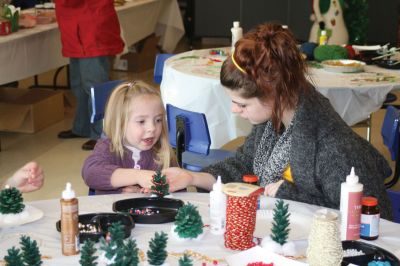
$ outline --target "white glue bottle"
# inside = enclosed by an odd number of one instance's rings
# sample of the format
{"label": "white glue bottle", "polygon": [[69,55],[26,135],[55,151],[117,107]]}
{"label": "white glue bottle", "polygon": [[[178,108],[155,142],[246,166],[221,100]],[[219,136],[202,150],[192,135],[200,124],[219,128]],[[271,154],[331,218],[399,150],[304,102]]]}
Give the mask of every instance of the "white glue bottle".
{"label": "white glue bottle", "polygon": [[231,29],[232,37],[232,41],[231,52],[233,53],[235,48],[235,44],[241,37],[242,39],[243,34],[243,30],[240,26],[240,22],[238,21],[234,21],[233,23],[233,27]]}
{"label": "white glue bottle", "polygon": [[213,184],[213,189],[210,193],[210,232],[216,235],[221,235],[225,232],[226,216],[226,195],[223,191],[223,185],[221,181],[221,177],[218,176],[216,183]]}
{"label": "white glue bottle", "polygon": [[61,232],[62,250],[62,254],[66,256],[75,255],[79,253],[79,240],[78,217],[78,200],[75,196],[74,190],[72,190],[71,183],[67,183],[65,189],[62,193],[62,197],[60,201],[61,205]]}
{"label": "white glue bottle", "polygon": [[363,190],[363,185],[358,182],[359,178],[354,171],[354,167],[352,167],[350,175],[346,176],[346,181],[341,184],[340,210],[341,220],[341,240],[356,240],[360,238],[361,210],[362,206],[361,202]]}

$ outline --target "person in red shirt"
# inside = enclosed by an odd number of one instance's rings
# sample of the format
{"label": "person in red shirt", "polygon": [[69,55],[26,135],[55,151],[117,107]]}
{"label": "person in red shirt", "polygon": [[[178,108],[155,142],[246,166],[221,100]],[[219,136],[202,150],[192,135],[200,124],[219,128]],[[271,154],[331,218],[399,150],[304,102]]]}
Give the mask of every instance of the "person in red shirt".
{"label": "person in red shirt", "polygon": [[73,123],[72,129],[60,132],[57,137],[65,139],[83,137],[91,139],[82,145],[83,150],[92,150],[97,140],[101,136],[102,128],[102,119],[92,124],[90,123],[91,109],[90,87],[95,84],[103,83],[109,80],[110,61],[110,57],[122,52],[124,44],[120,36],[120,27],[113,0],[55,0],[56,8],[56,15],[61,35],[62,49],[63,56],[70,58],[70,79],[71,89],[77,99],[77,107]]}

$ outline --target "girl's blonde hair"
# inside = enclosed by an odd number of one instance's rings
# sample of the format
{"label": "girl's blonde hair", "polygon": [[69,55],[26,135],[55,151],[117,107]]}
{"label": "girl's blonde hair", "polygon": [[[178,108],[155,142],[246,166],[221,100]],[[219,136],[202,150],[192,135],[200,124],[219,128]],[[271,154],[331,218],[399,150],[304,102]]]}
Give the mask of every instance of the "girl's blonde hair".
{"label": "girl's blonde hair", "polygon": [[[111,142],[110,151],[119,155],[122,159],[125,153],[124,144],[126,137],[127,126],[131,115],[132,106],[131,105],[133,99],[142,95],[151,95],[158,98],[163,106],[163,103],[159,91],[142,81],[135,81],[131,82],[126,82],[116,87],[111,94],[108,100],[105,113],[103,130]],[[160,166],[160,168],[166,168],[170,166],[173,161],[176,165],[176,158],[169,144],[168,138],[167,127],[165,116],[165,110],[163,107],[163,114],[161,135],[159,139],[152,149],[154,154],[156,164]]]}

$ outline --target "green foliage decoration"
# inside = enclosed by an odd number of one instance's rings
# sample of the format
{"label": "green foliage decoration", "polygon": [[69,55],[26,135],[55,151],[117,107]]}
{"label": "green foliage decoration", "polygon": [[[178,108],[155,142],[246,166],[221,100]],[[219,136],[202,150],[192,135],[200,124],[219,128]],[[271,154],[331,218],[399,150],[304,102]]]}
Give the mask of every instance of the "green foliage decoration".
{"label": "green foliage decoration", "polygon": [[368,0],[345,0],[344,18],[349,34],[349,44],[353,44],[362,45],[366,44],[367,40],[366,36],[369,22],[368,7]]}
{"label": "green foliage decoration", "polygon": [[9,254],[4,257],[5,265],[10,266],[19,266],[23,265],[22,254],[21,254],[19,249],[17,249],[14,247],[11,248],[7,250],[8,253]]}
{"label": "green foliage decoration", "polygon": [[124,260],[122,266],[135,266],[139,265],[139,254],[138,256],[139,249],[137,248],[136,241],[132,239],[129,239],[126,244],[125,246],[124,253]]}
{"label": "green foliage decoration", "polygon": [[203,233],[203,224],[201,216],[198,211],[196,206],[190,203],[180,207],[175,218],[175,227],[174,231],[182,238],[195,238]]}
{"label": "green foliage decoration", "polygon": [[273,213],[273,221],[271,231],[271,239],[281,245],[285,244],[287,241],[290,229],[289,227],[290,223],[289,218],[290,214],[288,211],[288,204],[285,204],[283,200],[280,199],[276,202],[275,207]]}
{"label": "green foliage decoration", "polygon": [[163,197],[169,194],[169,185],[166,180],[166,176],[161,174],[161,171],[158,170],[153,176],[152,182],[153,184],[151,187],[151,192],[155,194],[160,197]]}
{"label": "green foliage decoration", "polygon": [[96,260],[99,257],[95,256],[96,250],[96,249],[94,246],[95,242],[89,239],[87,240],[85,240],[81,250],[81,257],[79,261],[80,265],[85,266],[95,266],[97,265]]}
{"label": "green foliage decoration", "polygon": [[161,265],[164,263],[168,255],[166,249],[168,237],[167,234],[161,231],[161,233],[156,232],[154,236],[155,237],[151,239],[149,243],[149,250],[147,251],[147,255],[149,264],[156,266]]}
{"label": "green foliage decoration", "polygon": [[22,251],[22,257],[25,264],[25,265],[34,266],[38,266],[42,265],[41,255],[38,247],[37,244],[36,240],[31,240],[30,237],[26,236],[21,236],[20,243]]}
{"label": "green foliage decoration", "polygon": [[190,256],[185,253],[179,260],[179,266],[193,266],[193,262]]}
{"label": "green foliage decoration", "polygon": [[345,48],[341,46],[337,45],[320,45],[314,49],[314,56],[315,60],[320,61],[338,59],[347,59],[348,57],[348,50]]}
{"label": "green foliage decoration", "polygon": [[16,214],[21,212],[24,210],[25,206],[23,202],[23,198],[21,193],[17,188],[13,187],[9,188],[6,188],[0,191],[0,213],[5,214]]}

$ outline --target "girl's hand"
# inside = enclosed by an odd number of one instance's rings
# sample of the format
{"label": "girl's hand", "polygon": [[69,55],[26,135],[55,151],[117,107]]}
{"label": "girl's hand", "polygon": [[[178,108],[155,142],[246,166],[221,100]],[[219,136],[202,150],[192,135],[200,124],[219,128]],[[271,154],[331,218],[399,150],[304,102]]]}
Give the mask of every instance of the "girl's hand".
{"label": "girl's hand", "polygon": [[278,181],[277,182],[266,185],[265,188],[264,193],[266,196],[275,197],[276,194],[279,188],[284,181],[283,179]]}
{"label": "girl's hand", "polygon": [[122,188],[122,193],[141,193],[141,189],[142,189],[140,186],[136,185],[130,185],[132,186],[127,186]]}
{"label": "girl's hand", "polygon": [[166,175],[167,181],[169,184],[169,192],[173,192],[187,188],[188,186],[192,184],[193,178],[193,177],[190,172],[180,168],[176,167],[173,167],[162,170],[162,175]]}

